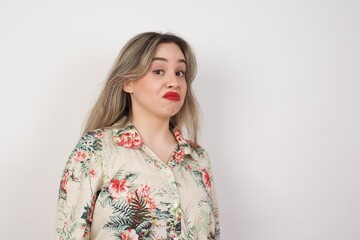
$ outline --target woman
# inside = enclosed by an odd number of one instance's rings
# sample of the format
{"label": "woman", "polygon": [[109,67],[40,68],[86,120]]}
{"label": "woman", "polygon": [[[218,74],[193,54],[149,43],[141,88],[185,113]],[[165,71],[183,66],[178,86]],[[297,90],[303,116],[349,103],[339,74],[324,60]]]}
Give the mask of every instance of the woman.
{"label": "woman", "polygon": [[[90,115],[82,137],[70,156],[65,168],[60,187],[57,211],[57,239],[119,239],[123,240],[148,239],[220,239],[218,211],[211,168],[206,152],[197,144],[198,116],[197,102],[191,88],[196,72],[196,59],[188,43],[175,35],[148,32],[137,35],[126,44],[120,53],[113,67],[103,90]],[[192,141],[186,140],[181,131],[185,127]]]}

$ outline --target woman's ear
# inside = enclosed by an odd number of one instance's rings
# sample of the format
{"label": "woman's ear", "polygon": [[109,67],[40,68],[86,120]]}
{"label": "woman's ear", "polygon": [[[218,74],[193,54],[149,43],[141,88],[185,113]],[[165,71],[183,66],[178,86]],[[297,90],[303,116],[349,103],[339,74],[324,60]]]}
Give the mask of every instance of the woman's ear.
{"label": "woman's ear", "polygon": [[123,89],[124,91],[131,94],[133,91],[133,89],[134,81],[128,81],[124,84]]}

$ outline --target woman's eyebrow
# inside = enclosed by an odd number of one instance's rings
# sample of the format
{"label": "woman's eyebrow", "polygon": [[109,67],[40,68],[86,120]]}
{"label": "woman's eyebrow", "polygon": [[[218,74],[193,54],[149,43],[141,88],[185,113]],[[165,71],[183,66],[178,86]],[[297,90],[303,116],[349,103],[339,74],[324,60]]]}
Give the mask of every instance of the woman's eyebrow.
{"label": "woman's eyebrow", "polygon": [[[160,57],[155,57],[151,60],[153,61],[157,61],[156,60],[168,62],[168,59]],[[178,59],[178,62],[181,62],[186,64],[186,63],[185,59]]]}

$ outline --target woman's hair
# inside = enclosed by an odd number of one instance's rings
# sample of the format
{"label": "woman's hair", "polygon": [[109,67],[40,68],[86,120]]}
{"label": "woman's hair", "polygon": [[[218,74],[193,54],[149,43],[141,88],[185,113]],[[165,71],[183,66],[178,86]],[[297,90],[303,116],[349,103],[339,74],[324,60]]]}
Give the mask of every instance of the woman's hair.
{"label": "woman's hair", "polygon": [[190,139],[196,143],[197,139],[199,124],[199,107],[191,86],[196,74],[197,66],[195,56],[189,44],[181,38],[172,34],[164,34],[153,32],[146,32],[137,35],[127,42],[119,54],[110,72],[104,87],[101,92],[99,97],[91,111],[83,131],[85,133],[100,128],[109,127],[116,123],[122,126],[129,122],[129,118],[131,114],[131,99],[129,94],[122,89],[126,82],[136,80],[145,75],[150,65],[157,46],[162,43],[175,43],[181,50],[185,57],[186,65],[186,71],[185,75],[187,86],[187,90],[184,102],[182,107],[170,120],[170,127],[185,128],[188,134]]}

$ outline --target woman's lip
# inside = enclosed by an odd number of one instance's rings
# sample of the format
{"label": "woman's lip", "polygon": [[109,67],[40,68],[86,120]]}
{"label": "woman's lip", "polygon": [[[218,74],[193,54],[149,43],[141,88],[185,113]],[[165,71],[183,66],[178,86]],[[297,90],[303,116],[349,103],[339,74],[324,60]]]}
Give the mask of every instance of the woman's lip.
{"label": "woman's lip", "polygon": [[168,100],[175,101],[180,101],[180,95],[176,92],[168,92],[164,94],[163,97],[164,98]]}

